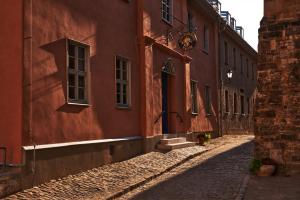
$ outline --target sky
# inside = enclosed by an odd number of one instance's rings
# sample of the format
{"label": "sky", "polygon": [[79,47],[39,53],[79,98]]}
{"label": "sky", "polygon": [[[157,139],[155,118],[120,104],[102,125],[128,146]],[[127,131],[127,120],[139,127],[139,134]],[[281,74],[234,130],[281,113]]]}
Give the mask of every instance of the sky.
{"label": "sky", "polygon": [[237,26],[242,26],[244,29],[244,39],[256,50],[257,50],[258,38],[258,29],[260,25],[260,20],[262,19],[263,15],[263,1],[265,0],[219,0],[222,4],[222,10],[225,11],[229,11],[231,15],[231,16],[235,18],[237,23]]}

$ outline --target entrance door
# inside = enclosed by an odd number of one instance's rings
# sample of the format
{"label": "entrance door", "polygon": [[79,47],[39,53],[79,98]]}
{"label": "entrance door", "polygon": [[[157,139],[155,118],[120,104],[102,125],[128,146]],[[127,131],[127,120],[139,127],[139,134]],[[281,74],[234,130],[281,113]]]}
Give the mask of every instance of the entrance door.
{"label": "entrance door", "polygon": [[162,128],[163,134],[167,134],[168,132],[168,76],[170,75],[166,74],[168,73],[162,72],[161,80],[162,84]]}

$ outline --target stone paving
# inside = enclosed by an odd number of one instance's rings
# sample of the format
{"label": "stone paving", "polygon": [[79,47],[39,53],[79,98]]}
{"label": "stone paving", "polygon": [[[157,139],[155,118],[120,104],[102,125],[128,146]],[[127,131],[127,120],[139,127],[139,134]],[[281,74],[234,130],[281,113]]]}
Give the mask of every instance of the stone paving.
{"label": "stone paving", "polygon": [[199,156],[192,159],[142,186],[118,198],[120,200],[125,200],[129,199],[136,200],[171,200],[175,199],[186,200],[233,200],[242,199],[245,187],[249,176],[248,174],[249,164],[252,158],[253,143],[248,141],[250,138],[245,137],[223,146],[207,152]]}
{"label": "stone paving", "polygon": [[[168,153],[152,152],[126,161],[104,166],[60,179],[29,189],[6,198],[7,200],[18,199],[37,199],[41,200],[72,199],[111,199],[119,197],[121,199],[128,199],[142,189],[139,188],[147,188],[148,184],[162,181],[172,174],[181,173],[185,171],[187,183],[183,183],[180,178],[177,187],[169,188],[170,190],[179,192],[184,188],[184,192],[191,193],[183,196],[185,197],[195,197],[193,193],[197,188],[199,194],[216,194],[222,184],[226,189],[224,191],[227,196],[236,192],[239,185],[245,174],[246,165],[248,165],[251,147],[249,144],[236,148],[228,153],[222,153],[243,144],[254,138],[250,136],[225,136],[213,140],[204,147],[198,146],[174,150]],[[170,199],[169,197],[161,198],[160,194],[165,192],[168,188],[156,194],[150,191],[141,194],[151,195],[145,199]],[[171,199],[180,199],[179,196],[171,196]],[[225,194],[218,193],[223,197]],[[207,161],[202,165],[203,161]],[[197,182],[192,181],[197,179]],[[208,191],[215,191],[211,193]],[[144,199],[137,197],[134,198]]]}
{"label": "stone paving", "polygon": [[243,200],[254,200],[252,199],[259,200],[299,200],[300,198],[300,176],[298,175],[299,176],[286,177],[282,176],[268,177],[261,177],[251,176]]}

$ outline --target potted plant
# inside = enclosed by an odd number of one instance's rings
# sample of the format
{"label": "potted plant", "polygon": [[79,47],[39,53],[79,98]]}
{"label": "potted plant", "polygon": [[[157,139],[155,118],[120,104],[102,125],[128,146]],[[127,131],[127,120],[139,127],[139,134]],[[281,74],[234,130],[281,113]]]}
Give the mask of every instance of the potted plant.
{"label": "potted plant", "polygon": [[203,146],[205,142],[208,142],[211,138],[211,137],[210,133],[202,133],[198,135],[197,136],[197,137],[199,145],[202,145]]}

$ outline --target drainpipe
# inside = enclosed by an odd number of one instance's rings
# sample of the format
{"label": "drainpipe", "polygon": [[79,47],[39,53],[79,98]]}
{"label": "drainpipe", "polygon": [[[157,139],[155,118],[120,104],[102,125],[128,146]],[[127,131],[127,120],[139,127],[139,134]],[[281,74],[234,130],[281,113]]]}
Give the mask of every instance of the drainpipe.
{"label": "drainpipe", "polygon": [[[23,69],[23,86],[24,90],[23,95],[23,106],[24,104],[23,113],[23,132],[22,137],[23,137],[22,141],[23,145],[26,143],[36,146],[32,129],[32,117],[33,113],[32,108],[32,55],[32,17],[32,0],[24,0],[23,4],[24,22],[23,29],[24,27],[24,47],[23,45],[24,51],[23,59],[24,64]],[[34,147],[33,156],[33,160],[32,169],[33,179],[32,183],[34,184],[35,175],[36,169],[35,165],[36,161],[36,152]],[[23,154],[23,166],[26,161],[25,154]],[[28,141],[26,137],[29,137]]]}
{"label": "drainpipe", "polygon": [[218,17],[218,52],[218,64],[219,86],[219,136],[223,136],[223,123],[222,119],[223,113],[223,100],[222,96],[223,86],[223,81],[221,65],[221,37],[222,27],[221,17]]}

